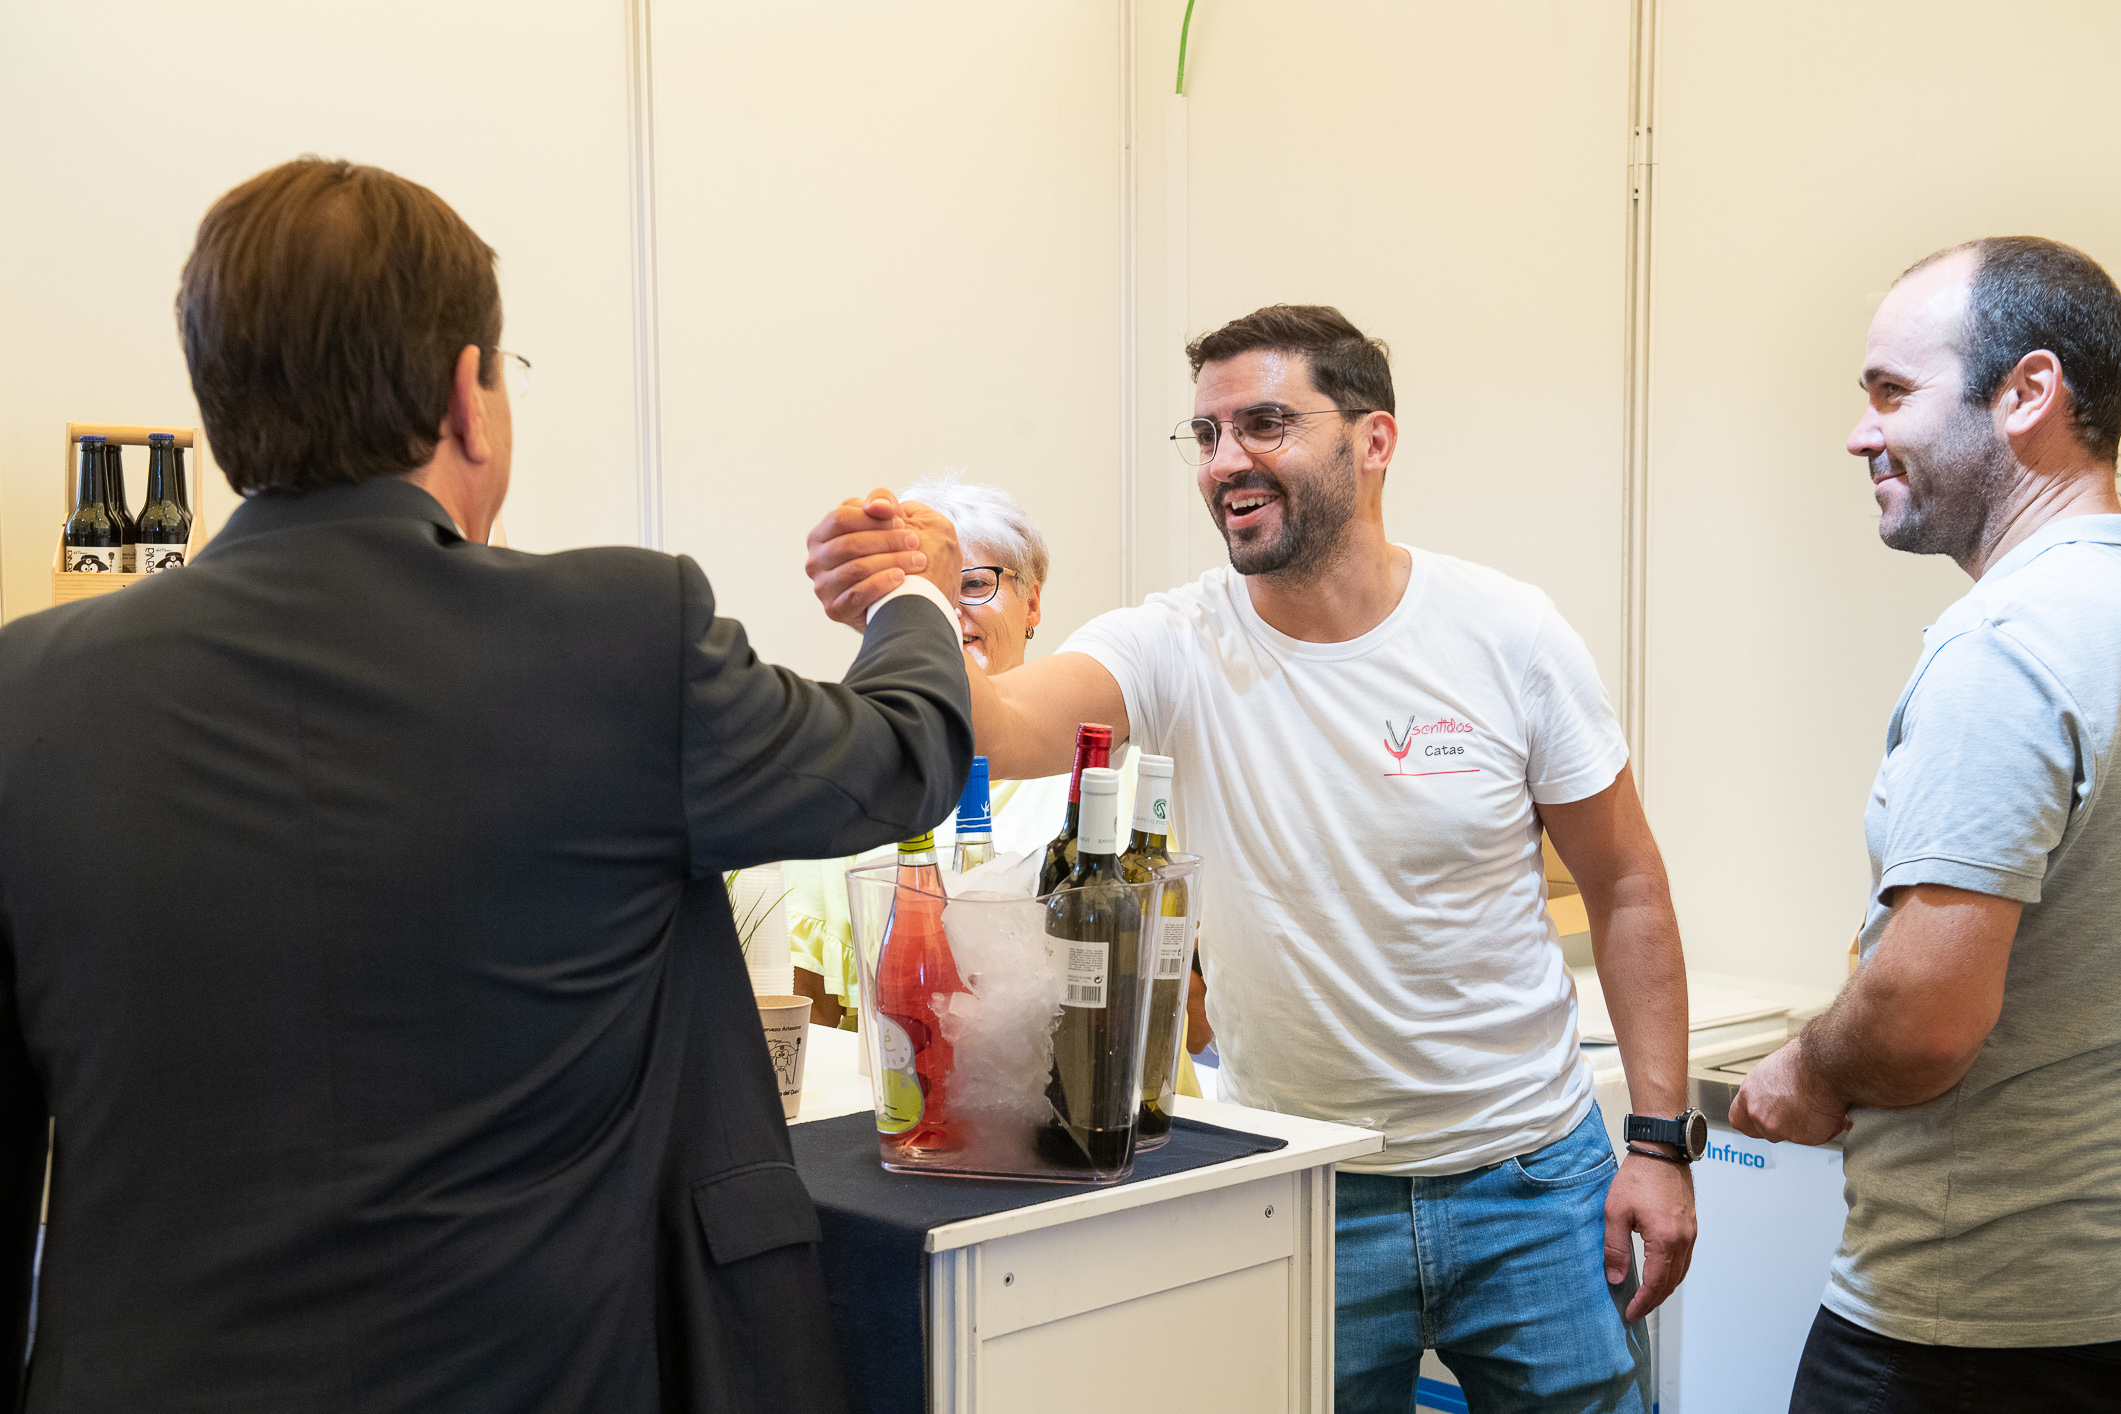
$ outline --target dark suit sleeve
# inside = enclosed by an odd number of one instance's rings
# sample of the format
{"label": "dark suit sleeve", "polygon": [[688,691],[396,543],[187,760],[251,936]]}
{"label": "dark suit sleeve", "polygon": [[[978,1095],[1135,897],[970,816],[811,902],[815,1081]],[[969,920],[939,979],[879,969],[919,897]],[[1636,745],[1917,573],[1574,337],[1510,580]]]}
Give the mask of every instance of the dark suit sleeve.
{"label": "dark suit sleeve", "polygon": [[860,653],[840,684],[816,683],[757,659],[739,622],[715,615],[712,591],[695,561],[680,556],[685,694],[682,749],[686,814],[694,872],[723,871],[775,860],[847,856],[931,830],[951,813],[969,771],[972,754],[970,699],[958,628],[931,604],[908,594],[873,613]]}
{"label": "dark suit sleeve", "polygon": [[28,1339],[33,1267],[46,1167],[48,1115],[42,1087],[31,1064],[17,1011],[11,928],[0,901],[0,1284],[0,1409],[10,1414],[20,1408],[21,1374]]}

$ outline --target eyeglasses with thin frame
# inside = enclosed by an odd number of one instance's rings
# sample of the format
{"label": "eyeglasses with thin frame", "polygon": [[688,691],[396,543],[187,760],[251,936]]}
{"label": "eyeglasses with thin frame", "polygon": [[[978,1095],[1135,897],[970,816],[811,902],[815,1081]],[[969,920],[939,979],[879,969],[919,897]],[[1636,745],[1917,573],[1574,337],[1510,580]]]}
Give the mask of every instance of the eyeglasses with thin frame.
{"label": "eyeglasses with thin frame", "polygon": [[520,403],[527,395],[530,383],[531,363],[527,358],[514,352],[496,347],[494,352],[501,363],[512,404]]}
{"label": "eyeglasses with thin frame", "polygon": [[1260,405],[1239,410],[1228,420],[1193,418],[1179,423],[1171,439],[1187,462],[1195,466],[1208,465],[1216,456],[1221,426],[1229,425],[1240,446],[1251,455],[1265,455],[1281,448],[1291,428],[1300,419],[1332,413],[1355,415],[1379,411],[1371,408],[1333,408],[1295,411],[1271,405]]}
{"label": "eyeglasses with thin frame", "polygon": [[958,602],[967,607],[982,605],[991,602],[999,591],[1003,576],[1016,575],[1017,571],[998,565],[968,566],[962,569]]}

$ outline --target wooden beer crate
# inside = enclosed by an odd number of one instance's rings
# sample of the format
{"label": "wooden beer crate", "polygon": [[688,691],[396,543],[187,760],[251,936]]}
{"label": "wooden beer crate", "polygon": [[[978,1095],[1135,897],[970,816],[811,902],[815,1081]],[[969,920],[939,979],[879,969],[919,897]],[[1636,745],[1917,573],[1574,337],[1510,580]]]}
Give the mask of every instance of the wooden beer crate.
{"label": "wooden beer crate", "polygon": [[[68,423],[66,427],[61,505],[71,510],[79,466],[79,440],[86,435],[100,435],[113,444],[146,448],[150,433],[170,433],[177,447],[190,449],[186,470],[186,496],[193,516],[192,533],[186,548],[187,565],[204,546],[203,488],[204,438],[196,428]],[[65,571],[63,533],[52,563],[53,602],[59,604],[125,588],[151,576],[139,573],[77,573]],[[145,461],[135,461],[130,471],[128,493],[136,493],[145,487]]]}

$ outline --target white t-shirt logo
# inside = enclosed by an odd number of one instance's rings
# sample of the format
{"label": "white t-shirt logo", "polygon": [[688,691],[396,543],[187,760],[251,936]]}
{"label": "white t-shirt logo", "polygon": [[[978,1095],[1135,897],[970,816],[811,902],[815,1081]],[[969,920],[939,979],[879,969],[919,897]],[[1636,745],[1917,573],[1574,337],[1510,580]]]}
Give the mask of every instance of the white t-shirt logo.
{"label": "white t-shirt logo", "polygon": [[[1468,739],[1476,730],[1470,723],[1449,716],[1425,723],[1416,715],[1410,717],[1403,732],[1396,730],[1390,721],[1386,722],[1385,748],[1396,762],[1396,768],[1383,774],[1389,776],[1425,776],[1478,773],[1479,768],[1466,764]],[[1405,768],[1410,753],[1423,768],[1411,771]]]}

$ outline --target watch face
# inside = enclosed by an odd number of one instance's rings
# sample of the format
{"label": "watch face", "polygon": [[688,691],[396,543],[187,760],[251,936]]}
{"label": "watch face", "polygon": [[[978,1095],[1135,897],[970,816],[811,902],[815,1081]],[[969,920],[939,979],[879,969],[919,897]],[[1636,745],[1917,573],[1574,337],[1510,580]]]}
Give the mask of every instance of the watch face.
{"label": "watch face", "polygon": [[1689,1159],[1699,1159],[1706,1153],[1708,1145],[1708,1122],[1706,1116],[1698,1111],[1690,1110],[1681,1118],[1685,1128],[1684,1149]]}

